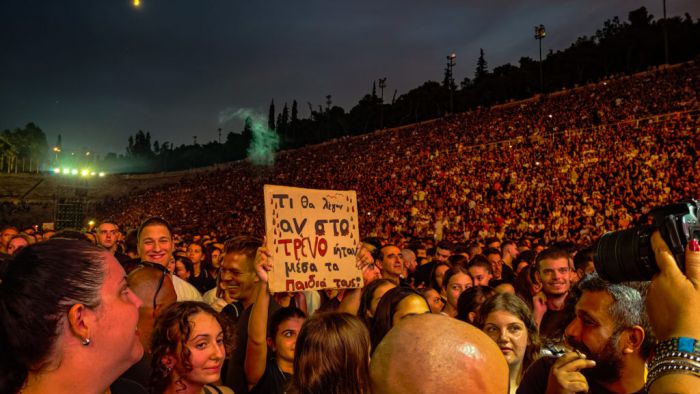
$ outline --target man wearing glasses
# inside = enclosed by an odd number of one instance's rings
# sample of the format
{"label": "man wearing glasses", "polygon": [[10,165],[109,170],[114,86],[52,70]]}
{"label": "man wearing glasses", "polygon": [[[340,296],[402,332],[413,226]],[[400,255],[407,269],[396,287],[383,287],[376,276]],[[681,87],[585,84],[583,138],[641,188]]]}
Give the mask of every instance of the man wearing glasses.
{"label": "man wearing glasses", "polygon": [[542,290],[534,299],[535,316],[542,316],[540,327],[540,336],[544,339],[550,339],[556,341],[562,338],[564,330],[571,319],[571,312],[565,308],[571,285],[570,280],[570,263],[571,257],[566,250],[555,248],[550,248],[538,253],[535,263],[536,275],[542,285]]}

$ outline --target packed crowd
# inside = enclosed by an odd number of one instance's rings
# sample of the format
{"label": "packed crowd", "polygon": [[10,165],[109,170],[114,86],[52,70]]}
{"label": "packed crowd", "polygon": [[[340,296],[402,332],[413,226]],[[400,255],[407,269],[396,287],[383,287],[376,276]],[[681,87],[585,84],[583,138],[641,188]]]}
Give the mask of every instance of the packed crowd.
{"label": "packed crowd", "polygon": [[[698,188],[683,174],[697,172],[699,88],[698,65],[690,64],[607,81],[569,91],[494,108],[480,109],[429,123],[371,134],[278,153],[273,167],[254,167],[245,161],[183,179],[179,183],[107,200],[98,211],[131,229],[147,217],[159,214],[184,232],[229,234],[260,233],[263,227],[262,184],[277,184],[313,188],[357,191],[361,234],[391,238],[399,234],[460,242],[497,235],[516,239],[526,235],[549,239],[569,239],[583,244],[607,229],[624,227],[655,204],[698,194]],[[656,176],[668,174],[672,182],[661,185]]]}
{"label": "packed crowd", "polygon": [[[107,201],[102,208],[104,219],[90,231],[42,231],[4,226],[0,237],[0,392],[223,393],[424,393],[428,392],[531,393],[692,393],[700,384],[700,323],[693,315],[700,305],[700,247],[697,233],[686,234],[684,271],[659,234],[653,235],[648,248],[661,272],[650,282],[612,282],[603,268],[611,263],[595,256],[593,244],[601,233],[641,224],[652,208],[700,194],[693,175],[699,171],[698,67],[690,64],[600,83],[524,102],[475,111],[429,123],[279,153],[272,168],[255,168],[244,162],[182,179],[181,183]],[[263,242],[262,184],[267,183],[326,189],[356,190],[363,242],[355,261],[364,281],[362,288],[310,290],[296,293],[271,293],[267,277],[275,262]]]}
{"label": "packed crowd", "polygon": [[90,236],[74,230],[40,234],[7,226],[0,235],[0,342],[4,356],[0,362],[0,391],[10,393],[76,392],[143,393],[403,393],[407,392],[552,393],[692,393],[700,382],[700,325],[693,313],[700,304],[700,247],[696,233],[685,243],[685,275],[658,231],[650,239],[659,273],[651,282],[612,283],[601,278],[596,269],[614,262],[594,258],[591,249],[575,250],[570,242],[548,246],[489,238],[463,249],[448,242],[397,244],[377,238],[365,238],[355,261],[365,283],[362,288],[312,290],[296,293],[271,293],[267,277],[275,262],[261,239],[246,235],[229,238],[221,244],[215,236],[179,238],[165,220],[153,216],[125,236],[114,222],[102,221]]}

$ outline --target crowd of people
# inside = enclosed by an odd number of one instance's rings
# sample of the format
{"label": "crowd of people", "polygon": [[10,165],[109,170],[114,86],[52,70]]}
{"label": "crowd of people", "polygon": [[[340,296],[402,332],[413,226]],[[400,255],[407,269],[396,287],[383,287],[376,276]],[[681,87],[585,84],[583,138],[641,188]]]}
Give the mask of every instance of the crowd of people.
{"label": "crowd of people", "polygon": [[[223,393],[423,393],[427,392],[532,393],[693,393],[700,383],[700,324],[693,315],[700,305],[700,248],[697,231],[686,234],[684,262],[676,261],[663,238],[655,232],[648,247],[660,271],[648,282],[611,282],[600,268],[609,263],[594,253],[593,243],[604,232],[645,224],[650,209],[700,194],[693,175],[698,171],[700,88],[698,65],[688,64],[608,81],[522,102],[470,112],[431,122],[279,153],[272,168],[255,168],[244,162],[181,179],[180,183],[108,200],[100,210],[104,218],[91,231],[20,229],[7,224],[0,231],[0,392]],[[362,244],[355,263],[364,280],[361,288],[271,293],[267,277],[275,262],[264,243],[262,185],[266,183],[357,191]]]}
{"label": "crowd of people", "polygon": [[[692,309],[700,306],[700,246],[696,234],[686,242],[684,272],[658,231],[650,239],[659,273],[649,282],[612,283],[598,276],[591,251],[571,249],[571,243],[531,247],[528,243],[490,238],[463,250],[445,240],[432,247],[423,243],[397,244],[376,237],[365,239],[355,261],[364,278],[363,288],[310,290],[297,293],[271,293],[267,276],[275,261],[261,239],[246,235],[228,238],[219,250],[217,237],[178,241],[167,221],[154,217],[143,222],[135,233],[136,251],[131,258],[127,238],[112,221],[100,222],[92,238],[76,231],[25,235],[32,242],[3,256],[0,271],[0,342],[4,356],[0,362],[0,391],[9,393],[76,392],[145,393],[388,393],[411,392],[549,393],[554,392],[629,393],[693,392],[700,382],[700,327]],[[16,228],[5,227],[0,235],[4,252],[18,235]],[[174,274],[176,264],[186,258],[192,268],[189,276]],[[206,284],[192,275],[198,266],[201,277],[213,267],[216,279]]]}
{"label": "crowd of people", "polygon": [[[292,151],[278,152],[273,167],[256,167],[245,161],[184,178],[178,183],[106,200],[98,211],[131,229],[147,217],[159,214],[184,232],[229,234],[260,233],[263,229],[262,184],[277,184],[322,189],[357,190],[361,233],[370,236],[390,237],[400,234],[460,242],[483,236],[504,236],[513,239],[526,235],[549,239],[566,238],[583,244],[608,229],[623,227],[657,204],[697,194],[698,188],[682,173],[697,171],[699,87],[697,64],[686,65],[606,81],[572,90],[494,108],[479,109],[428,123],[339,140]],[[657,174],[672,180],[662,185]]]}

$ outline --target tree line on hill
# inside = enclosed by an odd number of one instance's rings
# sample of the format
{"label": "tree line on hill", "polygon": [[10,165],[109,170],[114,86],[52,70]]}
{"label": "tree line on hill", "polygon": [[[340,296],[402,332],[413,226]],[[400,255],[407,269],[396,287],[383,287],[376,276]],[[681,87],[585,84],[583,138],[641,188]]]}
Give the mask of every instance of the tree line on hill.
{"label": "tree line on hill", "polygon": [[[540,62],[523,56],[518,65],[504,64],[489,70],[486,51],[481,49],[476,64],[474,75],[465,77],[457,83],[448,57],[442,82],[428,81],[398,97],[395,89],[390,100],[384,93],[392,91],[386,77],[373,81],[371,90],[349,111],[333,104],[331,95],[326,96],[325,105],[313,105],[307,101],[310,117],[299,118],[299,103],[295,100],[280,107],[271,102],[266,126],[278,134],[280,149],[295,148],[344,136],[365,134],[379,129],[395,127],[414,123],[476,108],[526,98],[540,93]],[[621,73],[629,74],[666,63],[665,36],[668,43],[668,64],[690,61],[700,54],[700,20],[694,21],[690,15],[655,20],[644,6],[629,13],[627,21],[622,21],[617,17],[607,20],[593,35],[580,37],[566,49],[547,53],[541,65],[544,75],[542,93],[552,92],[596,81],[602,78]],[[177,170],[204,166],[246,158],[256,127],[252,118],[247,118],[241,132],[229,132],[223,142],[213,141],[209,143],[174,146],[168,142],[153,141],[150,133],[140,130],[129,139],[125,154],[108,153],[98,165],[113,172],[144,172]],[[0,139],[0,149],[7,149]]]}
{"label": "tree line on hill", "polygon": [[33,123],[29,123],[23,128],[17,128],[13,130],[5,130],[0,133],[0,172],[10,173],[25,172],[38,172],[41,167],[45,163],[48,158],[48,145],[45,133],[37,126]]}

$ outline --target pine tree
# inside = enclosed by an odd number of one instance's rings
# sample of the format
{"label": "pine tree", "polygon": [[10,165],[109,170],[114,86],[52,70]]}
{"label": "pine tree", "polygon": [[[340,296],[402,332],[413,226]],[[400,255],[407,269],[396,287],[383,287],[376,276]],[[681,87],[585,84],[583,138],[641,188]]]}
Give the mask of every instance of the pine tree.
{"label": "pine tree", "polygon": [[244,128],[241,134],[243,138],[244,142],[244,145],[246,149],[252,140],[253,136],[253,131],[252,129],[253,125],[253,121],[251,117],[246,117],[244,124]]}
{"label": "pine tree", "polygon": [[298,101],[294,100],[292,105],[291,114],[291,124],[295,124],[298,120],[298,107],[297,102]]}
{"label": "pine tree", "polygon": [[271,102],[269,109],[268,124],[269,131],[270,130],[275,130],[275,111],[274,98]]}
{"label": "pine tree", "polygon": [[285,103],[281,114],[281,120],[282,126],[278,125],[278,127],[284,128],[285,133],[288,128],[289,124],[289,112],[288,108],[287,103]]}
{"label": "pine tree", "polygon": [[485,59],[484,53],[484,49],[480,49],[480,55],[477,61],[477,67],[475,73],[475,81],[479,81],[483,79],[488,73],[488,65]]}

